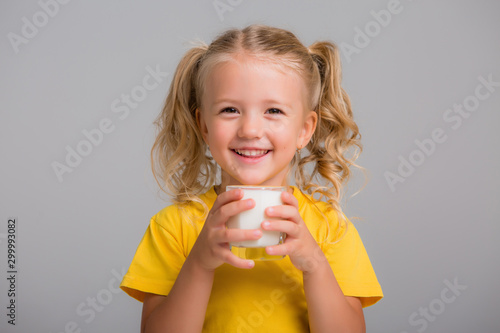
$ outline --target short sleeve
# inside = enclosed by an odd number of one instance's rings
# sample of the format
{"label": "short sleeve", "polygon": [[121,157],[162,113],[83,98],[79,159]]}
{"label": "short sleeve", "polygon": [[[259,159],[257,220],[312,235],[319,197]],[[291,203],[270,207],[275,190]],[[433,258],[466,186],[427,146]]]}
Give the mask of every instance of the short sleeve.
{"label": "short sleeve", "polygon": [[353,296],[361,298],[363,308],[377,303],[384,296],[367,253],[358,232],[353,224],[347,219],[342,229],[344,233],[340,237],[337,241],[327,242],[322,244],[323,251],[327,258],[338,282],[345,296]]}
{"label": "short sleeve", "polygon": [[181,238],[177,236],[175,228],[168,230],[163,226],[157,223],[155,217],[153,217],[140,243],[130,266],[122,281],[120,288],[132,297],[142,302],[144,298],[144,293],[152,293],[162,295],[167,295],[170,291],[186,258]]}

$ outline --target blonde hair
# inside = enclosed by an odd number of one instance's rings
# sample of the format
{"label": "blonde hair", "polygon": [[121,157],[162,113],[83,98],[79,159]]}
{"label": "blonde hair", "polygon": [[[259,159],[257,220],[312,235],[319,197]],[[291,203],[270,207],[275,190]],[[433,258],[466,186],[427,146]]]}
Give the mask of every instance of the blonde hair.
{"label": "blonde hair", "polygon": [[[210,154],[199,130],[196,119],[196,110],[201,104],[205,80],[215,65],[231,60],[241,52],[294,71],[302,77],[308,89],[309,108],[317,113],[318,122],[315,132],[306,147],[309,153],[303,157],[296,155],[291,162],[295,167],[295,182],[298,187],[313,196],[320,194],[318,200],[324,199],[338,212],[342,212],[339,203],[341,199],[343,182],[347,182],[351,174],[350,166],[360,167],[354,163],[362,149],[360,132],[353,118],[349,97],[341,86],[341,66],[339,50],[334,43],[327,41],[314,42],[308,49],[297,38],[293,33],[282,29],[257,24],[241,29],[231,29],[221,34],[209,45],[202,42],[190,49],[182,58],[176,69],[163,110],[155,121],[158,129],[158,134],[151,152],[152,168],[156,180],[162,189],[173,198],[174,203],[183,204],[193,200],[205,206],[197,196],[214,184],[217,173],[217,166]],[[308,173],[305,169],[307,163],[313,163],[312,173]],[[351,147],[357,148],[351,158],[346,155]],[[315,184],[316,179],[327,183],[323,185]]]}

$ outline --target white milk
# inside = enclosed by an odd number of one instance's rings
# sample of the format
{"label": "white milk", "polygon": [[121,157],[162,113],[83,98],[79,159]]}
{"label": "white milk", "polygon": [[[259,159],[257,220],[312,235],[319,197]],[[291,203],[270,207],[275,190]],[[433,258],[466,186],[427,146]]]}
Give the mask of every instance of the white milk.
{"label": "white milk", "polygon": [[[227,190],[238,188],[242,189],[244,192],[243,200],[251,198],[255,201],[255,207],[230,218],[227,223],[227,228],[244,229],[262,229],[260,224],[266,220],[273,220],[264,213],[264,210],[268,207],[282,205],[281,194],[286,189],[285,187],[235,186],[228,186]],[[263,231],[263,236],[257,240],[251,240],[236,242],[229,244],[232,246],[250,248],[267,247],[265,246],[276,245],[280,243],[281,232],[277,231]]]}

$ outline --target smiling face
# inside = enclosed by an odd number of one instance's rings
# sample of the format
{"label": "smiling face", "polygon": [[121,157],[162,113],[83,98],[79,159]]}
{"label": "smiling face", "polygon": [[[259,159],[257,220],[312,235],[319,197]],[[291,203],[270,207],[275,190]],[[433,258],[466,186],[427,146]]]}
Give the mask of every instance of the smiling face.
{"label": "smiling face", "polygon": [[206,79],[201,105],[197,112],[198,124],[204,139],[208,145],[213,157],[222,169],[222,188],[228,185],[285,185],[291,161],[297,149],[305,146],[313,134],[316,124],[316,113],[307,109],[307,92],[303,80],[291,70],[286,73],[278,70],[273,65],[240,53],[234,60],[216,65]]}

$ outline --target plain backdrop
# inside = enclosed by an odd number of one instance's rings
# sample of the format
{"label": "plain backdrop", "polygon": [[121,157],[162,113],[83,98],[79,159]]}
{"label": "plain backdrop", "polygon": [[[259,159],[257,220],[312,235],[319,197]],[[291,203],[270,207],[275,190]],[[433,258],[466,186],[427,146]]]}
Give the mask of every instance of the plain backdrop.
{"label": "plain backdrop", "polygon": [[[261,22],[293,31],[306,46],[317,40],[331,40],[342,48],[343,86],[351,97],[355,119],[360,128],[364,150],[358,162],[368,170],[369,181],[359,194],[343,202],[344,210],[358,228],[386,297],[365,311],[368,332],[499,332],[499,288],[500,218],[499,201],[500,85],[500,1],[467,1],[389,0],[365,1],[251,1],[237,0],[161,1],[90,1],[20,0],[0,3],[0,175],[0,282],[0,332],[139,332],[141,304],[117,289],[152,215],[170,203],[159,192],[150,170],[149,152],[154,138],[153,120],[161,109],[177,63],[190,46],[189,42],[198,39],[208,42],[225,29]],[[9,218],[16,218],[16,326],[8,324],[8,295],[7,238]],[[363,176],[358,171],[347,189],[351,195],[363,185]]]}

